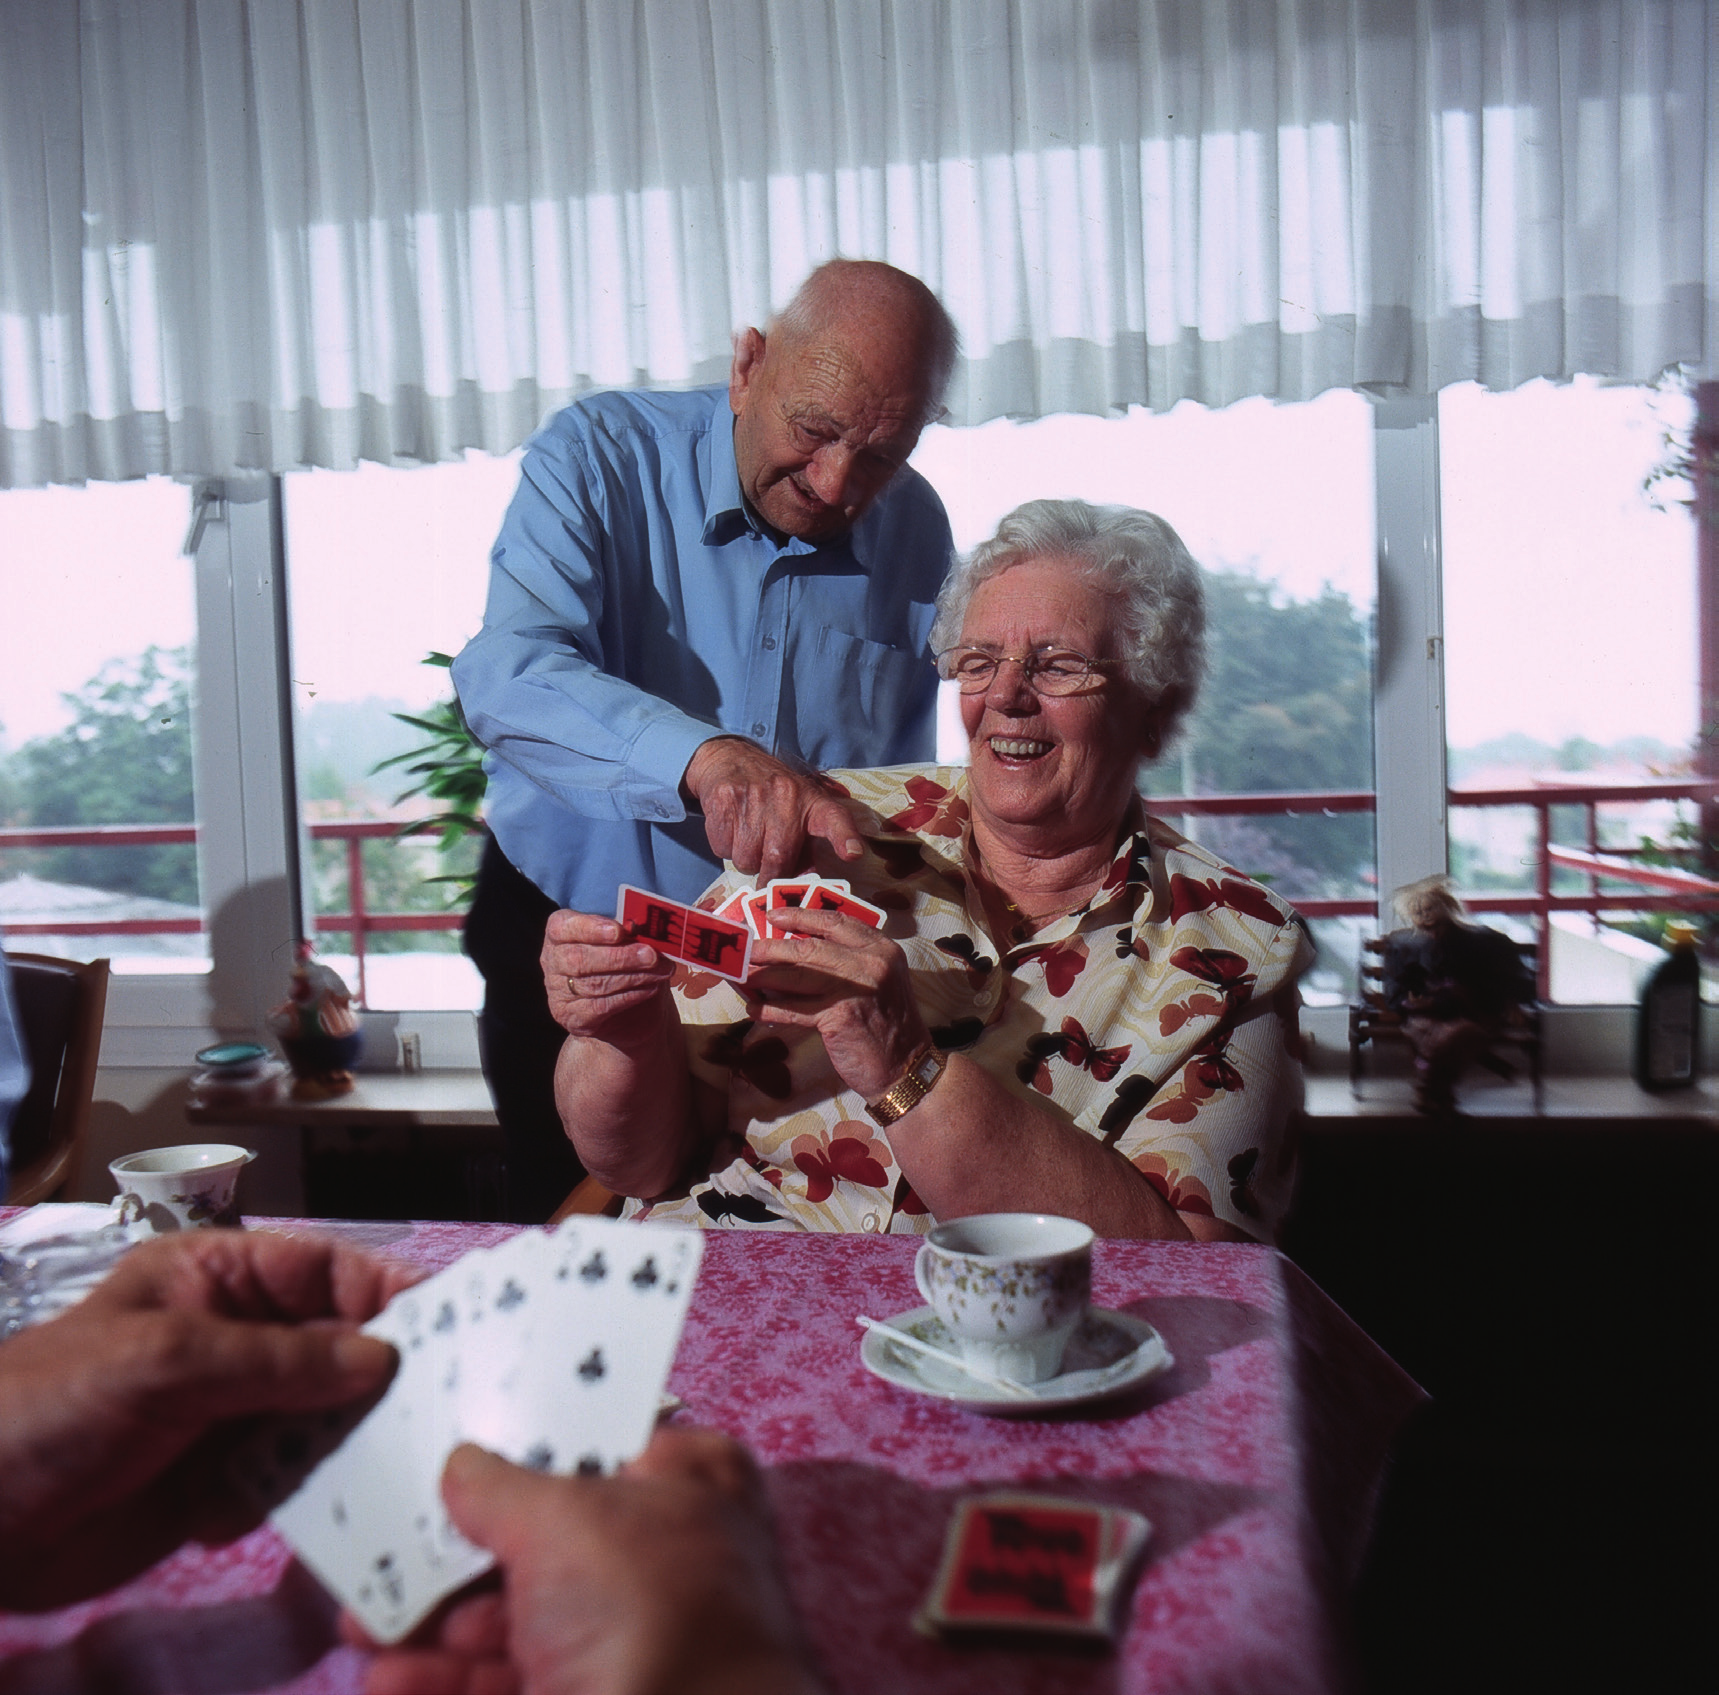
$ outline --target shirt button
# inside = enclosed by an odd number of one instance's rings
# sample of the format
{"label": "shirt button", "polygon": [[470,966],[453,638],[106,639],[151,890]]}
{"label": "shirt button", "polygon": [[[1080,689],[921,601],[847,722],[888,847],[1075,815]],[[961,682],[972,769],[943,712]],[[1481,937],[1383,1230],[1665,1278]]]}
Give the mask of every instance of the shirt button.
{"label": "shirt button", "polygon": [[767,732],[767,725],[761,721],[753,724],[751,731],[752,735],[757,738],[763,738]]}
{"label": "shirt button", "polygon": [[767,651],[773,651],[777,645],[776,639],[773,635],[767,634],[762,639],[762,647]]}

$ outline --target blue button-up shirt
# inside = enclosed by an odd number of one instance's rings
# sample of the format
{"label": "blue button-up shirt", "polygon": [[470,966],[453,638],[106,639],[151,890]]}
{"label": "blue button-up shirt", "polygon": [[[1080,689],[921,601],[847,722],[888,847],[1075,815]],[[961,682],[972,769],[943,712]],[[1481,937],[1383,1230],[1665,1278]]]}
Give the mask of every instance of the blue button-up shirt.
{"label": "blue button-up shirt", "polygon": [[30,1074],[12,992],[10,973],[4,954],[0,951],[0,1200],[6,1192],[9,1163],[9,1129],[15,1109],[28,1090]]}
{"label": "blue button-up shirt", "polygon": [[470,726],[489,751],[488,821],[508,859],[548,895],[579,910],[613,912],[618,883],[635,883],[690,902],[717,872],[700,816],[688,817],[679,786],[694,751],[714,735],[741,734],[782,758],[819,768],[903,763],[931,757],[936,679],[928,647],[935,597],[952,559],[952,533],[937,494],[911,468],[898,472],[846,539],[826,544],[775,540],[751,518],[741,495],[725,388],[677,393],[613,392],[588,397],[558,414],[528,443],[518,487],[495,545],[484,627],[457,658],[453,678]]}

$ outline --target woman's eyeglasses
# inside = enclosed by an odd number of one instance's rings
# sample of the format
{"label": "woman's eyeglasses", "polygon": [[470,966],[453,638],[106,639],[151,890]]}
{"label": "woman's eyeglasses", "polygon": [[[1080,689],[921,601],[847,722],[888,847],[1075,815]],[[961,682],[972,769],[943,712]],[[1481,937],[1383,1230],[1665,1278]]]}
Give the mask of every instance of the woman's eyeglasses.
{"label": "woman's eyeglasses", "polygon": [[1054,697],[1083,693],[1103,686],[1104,673],[1115,668],[1118,662],[1097,660],[1072,650],[1044,649],[1021,655],[1003,654],[977,647],[955,647],[936,655],[940,677],[954,681],[963,694],[985,693],[991,687],[1001,665],[1012,662],[1021,666],[1028,686],[1041,696]]}

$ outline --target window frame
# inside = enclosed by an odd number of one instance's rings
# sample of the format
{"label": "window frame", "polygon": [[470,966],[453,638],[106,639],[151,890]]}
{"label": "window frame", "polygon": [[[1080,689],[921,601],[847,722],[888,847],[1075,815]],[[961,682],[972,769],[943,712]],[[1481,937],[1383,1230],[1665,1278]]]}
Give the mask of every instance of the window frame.
{"label": "window frame", "polygon": [[[188,1069],[195,1051],[224,1035],[265,1030],[269,1010],[285,996],[292,959],[290,939],[304,934],[305,913],[310,912],[308,839],[294,758],[290,636],[281,478],[260,472],[254,476],[199,480],[194,486],[192,527],[187,546],[194,559],[197,628],[193,723],[199,878],[212,960],[208,975],[128,973],[112,977],[100,1062],[106,1067]],[[422,1064],[430,1069],[477,1069],[476,1017],[470,1012],[423,1011],[367,1015],[397,1035],[417,1034]]]}
{"label": "window frame", "polygon": [[[200,875],[215,965],[208,977],[127,975],[114,978],[101,1062],[108,1066],[187,1068],[196,1049],[223,1031],[260,1029],[285,988],[290,961],[282,936],[297,936],[310,906],[306,881],[310,857],[293,756],[290,642],[281,478],[263,474],[196,484],[197,682],[196,769]],[[1389,890],[1448,868],[1438,397],[1371,394],[1374,432],[1377,578],[1373,705],[1375,749],[1390,749],[1389,759],[1374,759],[1379,926],[1391,926]],[[1551,1007],[1547,1023],[1549,1070],[1612,1075],[1628,1069],[1629,1008]],[[427,1068],[476,1069],[476,1019],[469,1012],[372,1013],[400,1035],[416,1032]],[[1344,1049],[1346,1008],[1306,1008],[1302,1021],[1317,1054]]]}

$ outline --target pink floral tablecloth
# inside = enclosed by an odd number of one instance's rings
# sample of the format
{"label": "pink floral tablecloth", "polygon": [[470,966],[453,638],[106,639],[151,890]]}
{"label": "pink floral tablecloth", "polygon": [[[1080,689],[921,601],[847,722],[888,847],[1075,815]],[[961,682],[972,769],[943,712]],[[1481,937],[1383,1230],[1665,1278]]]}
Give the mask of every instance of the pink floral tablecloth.
{"label": "pink floral tablecloth", "polygon": [[[1419,1390],[1290,1263],[1267,1248],[1104,1242],[1095,1255],[1095,1301],[1145,1317],[1163,1333],[1177,1362],[1172,1371],[1120,1400],[1062,1415],[993,1418],[916,1396],[870,1376],[860,1362],[856,1313],[885,1317],[917,1305],[910,1238],[713,1233],[670,1386],[687,1404],[681,1416],[743,1438],[764,1462],[794,1588],[835,1688],[855,1692],[1213,1692],[1288,1695],[1346,1687],[1342,1608],[1364,1546],[1389,1443]],[[113,1595],[39,1619],[0,1614],[0,1695],[81,1689],[211,1695],[276,1688],[308,1695],[356,1690],[363,1656],[332,1644],[332,1607],[267,1528],[223,1550],[185,1550]],[[951,1508],[966,1493],[1012,1485],[1141,1510],[1154,1527],[1117,1653],[1100,1657],[1051,1649],[957,1648],[920,1638],[909,1623],[930,1582]],[[301,1225],[292,1229],[331,1229],[432,1269],[507,1236],[507,1225]]]}

